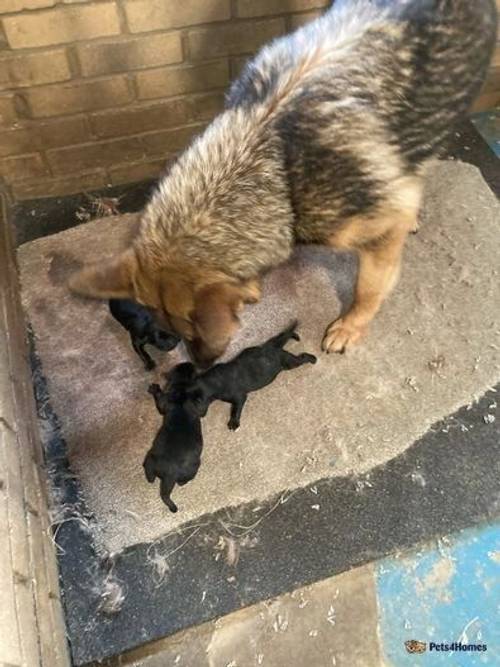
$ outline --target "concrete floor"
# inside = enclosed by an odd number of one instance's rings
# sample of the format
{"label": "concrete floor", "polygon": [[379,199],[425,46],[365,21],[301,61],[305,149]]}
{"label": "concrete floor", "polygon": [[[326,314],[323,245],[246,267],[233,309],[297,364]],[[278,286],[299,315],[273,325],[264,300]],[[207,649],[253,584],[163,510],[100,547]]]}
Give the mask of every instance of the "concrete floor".
{"label": "concrete floor", "polygon": [[[255,667],[394,667],[463,667],[498,666],[500,653],[500,523],[444,537],[418,549],[394,556],[297,590],[290,594],[258,604],[155,643],[106,663],[110,667]],[[428,647],[423,655],[409,654],[404,643],[410,640],[424,641]],[[441,650],[441,644],[479,645],[483,650]]]}
{"label": "concrete floor", "polygon": [[378,667],[383,665],[377,633],[376,581],[374,567],[369,565],[297,590],[292,593],[250,607],[131,653],[107,664],[111,666],[130,665],[137,667],[252,667],[301,667],[307,665],[311,667]]}

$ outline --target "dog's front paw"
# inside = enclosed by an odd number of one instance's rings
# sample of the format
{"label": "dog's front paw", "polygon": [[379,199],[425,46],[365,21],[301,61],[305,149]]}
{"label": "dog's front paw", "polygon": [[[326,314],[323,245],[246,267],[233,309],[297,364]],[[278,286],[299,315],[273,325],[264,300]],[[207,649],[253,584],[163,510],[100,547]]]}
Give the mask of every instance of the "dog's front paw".
{"label": "dog's front paw", "polygon": [[229,430],[235,431],[239,429],[240,423],[238,420],[231,418],[228,423],[227,425]]}
{"label": "dog's front paw", "polygon": [[291,335],[291,338],[297,341],[300,341],[300,337],[298,333],[297,332],[293,332]]}
{"label": "dog's front paw", "polygon": [[159,384],[150,384],[147,389],[148,393],[154,396],[155,395],[159,393],[161,393],[161,388]]}
{"label": "dog's front paw", "polygon": [[322,350],[328,353],[332,352],[343,353],[352,346],[358,343],[366,333],[366,328],[351,323],[346,319],[340,318],[329,325],[325,333],[322,343]]}
{"label": "dog's front paw", "polygon": [[315,364],[317,363],[317,359],[316,356],[313,355],[308,353],[304,353],[301,355],[303,360],[307,363]]}

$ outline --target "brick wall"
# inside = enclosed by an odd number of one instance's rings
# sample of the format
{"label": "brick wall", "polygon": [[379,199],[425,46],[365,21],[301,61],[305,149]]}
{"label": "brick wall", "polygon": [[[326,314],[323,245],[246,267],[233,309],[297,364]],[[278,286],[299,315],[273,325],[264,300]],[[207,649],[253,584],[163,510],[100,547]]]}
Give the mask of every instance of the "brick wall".
{"label": "brick wall", "polygon": [[[270,39],[295,28],[319,13],[329,0],[0,0],[0,174],[17,199],[66,194],[155,177],[170,157],[180,150],[221,109],[224,89],[239,70],[246,57]],[[498,49],[494,68],[479,103],[480,108],[500,103],[500,53]]]}
{"label": "brick wall", "polygon": [[167,160],[186,145],[192,136],[200,131],[222,107],[224,91],[248,55],[275,36],[283,34],[314,16],[329,0],[0,0],[0,173],[17,199],[66,194],[145,179],[158,175]]}

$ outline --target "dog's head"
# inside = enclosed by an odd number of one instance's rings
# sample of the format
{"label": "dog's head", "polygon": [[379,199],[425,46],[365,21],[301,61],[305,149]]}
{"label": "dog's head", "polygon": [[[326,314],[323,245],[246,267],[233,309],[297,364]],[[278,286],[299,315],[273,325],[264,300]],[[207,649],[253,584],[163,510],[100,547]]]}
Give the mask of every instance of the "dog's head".
{"label": "dog's head", "polygon": [[201,366],[207,366],[224,352],[239,325],[238,314],[245,302],[255,302],[258,298],[258,291],[252,282],[247,283],[232,279],[220,272],[191,266],[176,259],[172,260],[167,257],[160,262],[140,252],[139,248],[134,246],[112,260],[85,267],[71,277],[69,284],[71,290],[82,295],[103,299],[116,298],[131,299],[154,310],[161,326],[183,338],[193,359]]}

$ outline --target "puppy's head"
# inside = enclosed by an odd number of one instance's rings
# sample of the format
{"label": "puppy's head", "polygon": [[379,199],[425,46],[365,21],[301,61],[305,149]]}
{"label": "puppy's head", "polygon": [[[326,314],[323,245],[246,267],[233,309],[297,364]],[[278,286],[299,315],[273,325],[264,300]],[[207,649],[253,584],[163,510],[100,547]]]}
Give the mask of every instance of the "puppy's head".
{"label": "puppy's head", "polygon": [[254,282],[247,283],[232,279],[220,272],[191,266],[186,262],[181,264],[178,259],[151,257],[137,246],[133,246],[113,260],[87,266],[72,276],[69,283],[71,290],[82,295],[103,299],[116,298],[131,299],[155,310],[159,322],[166,330],[183,338],[194,361],[202,366],[207,366],[224,352],[239,325],[238,314],[245,302],[254,302],[258,297]]}
{"label": "puppy's head", "polygon": [[200,418],[204,417],[207,413],[210,402],[209,397],[205,389],[201,383],[195,381],[186,393],[186,399],[184,403],[184,407],[192,416]]}
{"label": "puppy's head", "polygon": [[169,386],[177,385],[178,386],[188,386],[192,382],[193,382],[196,376],[196,368],[191,362],[183,362],[172,368],[169,372],[165,374]]}

